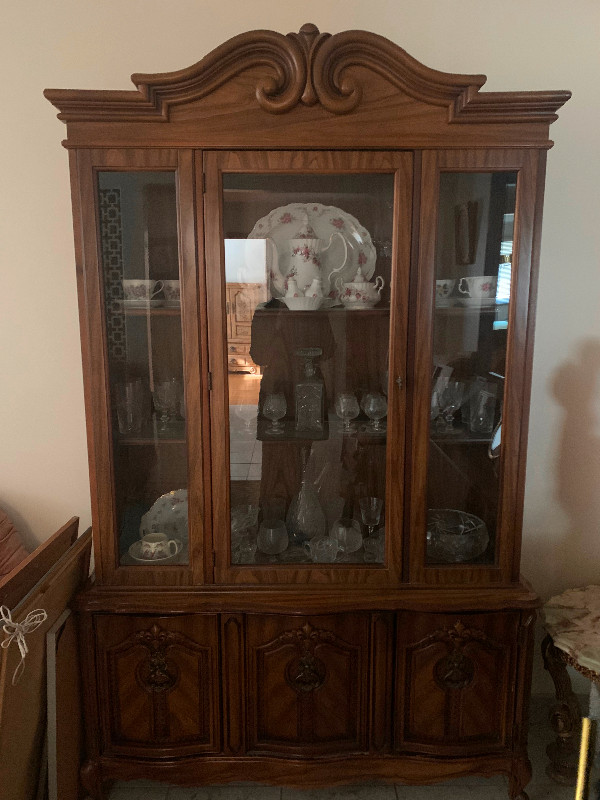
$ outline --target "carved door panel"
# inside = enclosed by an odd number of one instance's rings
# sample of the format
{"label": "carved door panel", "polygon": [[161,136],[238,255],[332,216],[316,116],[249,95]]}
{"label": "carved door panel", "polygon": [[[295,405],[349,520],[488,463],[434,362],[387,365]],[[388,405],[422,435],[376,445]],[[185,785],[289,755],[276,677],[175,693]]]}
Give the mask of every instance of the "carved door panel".
{"label": "carved door panel", "polygon": [[177,754],[215,752],[219,749],[220,729],[218,678],[218,617],[214,615],[187,615],[174,617],[110,616],[98,615],[96,621],[99,680],[102,695],[106,700],[102,709],[104,747],[115,754],[164,755],[167,748],[176,750]]}
{"label": "carved door panel", "polygon": [[497,751],[511,745],[517,651],[518,613],[501,613],[447,615],[403,612],[398,617],[398,643],[396,717],[396,744],[398,749],[452,755]]}
{"label": "carved door panel", "polygon": [[369,616],[363,614],[304,617],[280,616],[247,616],[247,654],[248,668],[247,687],[248,751],[306,755],[345,751],[362,751],[366,750],[367,698],[369,678],[368,638]]}

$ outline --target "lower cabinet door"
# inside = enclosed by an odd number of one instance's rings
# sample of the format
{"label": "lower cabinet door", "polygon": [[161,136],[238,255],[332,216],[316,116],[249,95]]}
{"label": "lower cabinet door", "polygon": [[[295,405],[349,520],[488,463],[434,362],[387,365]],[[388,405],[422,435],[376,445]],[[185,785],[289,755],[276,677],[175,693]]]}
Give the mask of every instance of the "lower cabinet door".
{"label": "lower cabinet door", "polygon": [[316,755],[330,752],[365,751],[367,744],[367,703],[369,676],[368,644],[369,640],[369,616],[365,614],[334,615],[303,617],[271,615],[248,615],[246,643],[248,663],[247,688],[248,751],[288,755]]}
{"label": "lower cabinet door", "polygon": [[104,747],[106,752],[155,756],[219,751],[220,738],[218,671],[218,615],[204,615],[162,616],[97,615],[95,619],[96,641]]}
{"label": "lower cabinet door", "polygon": [[396,748],[405,751],[451,755],[465,755],[498,751],[510,746],[514,713],[514,692],[518,649],[517,638],[519,616],[513,612],[455,615],[404,612],[398,615],[396,719]]}

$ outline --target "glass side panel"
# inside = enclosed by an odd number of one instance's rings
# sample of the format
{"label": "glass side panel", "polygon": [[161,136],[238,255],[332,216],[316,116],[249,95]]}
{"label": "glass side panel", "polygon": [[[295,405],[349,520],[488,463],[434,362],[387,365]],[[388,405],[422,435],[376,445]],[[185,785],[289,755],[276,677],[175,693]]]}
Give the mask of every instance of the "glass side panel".
{"label": "glass side panel", "polygon": [[497,550],[496,531],[499,496],[499,471],[496,457],[499,452],[507,345],[507,333],[511,292],[511,266],[517,173],[442,173],[440,183],[439,221],[433,293],[435,297],[430,433],[427,493],[427,563],[431,565],[461,564],[494,564]]}
{"label": "glass side panel", "polygon": [[223,179],[230,447],[231,550],[234,564],[382,564],[384,559],[389,317],[393,214],[393,176],[389,174],[225,174]]}
{"label": "glass side panel", "polygon": [[113,441],[113,467],[117,520],[117,552],[119,564],[146,566],[188,563],[186,422],[183,395],[183,368],[175,172],[99,172],[98,191],[100,238],[103,273]]}

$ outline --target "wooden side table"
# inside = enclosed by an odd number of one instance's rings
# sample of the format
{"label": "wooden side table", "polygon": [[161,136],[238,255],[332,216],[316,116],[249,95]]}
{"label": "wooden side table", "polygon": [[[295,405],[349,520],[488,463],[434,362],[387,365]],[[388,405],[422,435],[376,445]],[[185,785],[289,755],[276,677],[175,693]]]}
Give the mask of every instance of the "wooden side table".
{"label": "wooden side table", "polygon": [[573,690],[566,666],[571,666],[591,681],[589,715],[593,720],[600,717],[600,586],[593,585],[582,588],[572,589],[550,599],[545,605],[542,612],[542,621],[547,634],[542,643],[542,652],[545,668],[549,671],[554,683],[557,703],[550,712],[550,721],[557,738],[546,748],[550,761],[546,771],[557,782],[565,784],[576,784],[581,724],[581,709]]}

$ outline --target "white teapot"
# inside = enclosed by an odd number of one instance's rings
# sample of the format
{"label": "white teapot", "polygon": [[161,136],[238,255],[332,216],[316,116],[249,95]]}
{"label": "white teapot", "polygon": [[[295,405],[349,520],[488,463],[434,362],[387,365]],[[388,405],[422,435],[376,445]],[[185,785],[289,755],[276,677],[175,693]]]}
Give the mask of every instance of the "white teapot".
{"label": "white teapot", "polygon": [[353,281],[343,283],[339,275],[336,284],[340,300],[345,307],[351,309],[369,309],[376,305],[381,299],[381,292],[385,284],[384,279],[380,276],[373,282],[367,281],[363,274],[360,265],[353,280]]}
{"label": "white teapot", "polygon": [[[274,241],[268,238],[266,240],[272,251],[271,255],[270,276],[270,288],[272,296],[277,297],[287,296],[288,282],[293,279],[296,283],[301,296],[316,278],[322,280],[322,291],[324,296],[328,295],[331,289],[331,278],[334,273],[339,273],[346,265],[348,258],[348,248],[346,240],[342,234],[336,231],[331,234],[328,241],[318,238],[310,225],[305,225],[294,238],[287,241],[289,249],[289,259],[283,275],[279,265],[280,257]],[[322,262],[322,257],[330,248],[336,236],[340,239],[343,245],[344,257],[342,263],[338,266],[325,271]]]}

